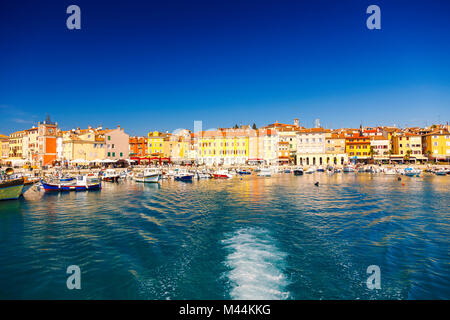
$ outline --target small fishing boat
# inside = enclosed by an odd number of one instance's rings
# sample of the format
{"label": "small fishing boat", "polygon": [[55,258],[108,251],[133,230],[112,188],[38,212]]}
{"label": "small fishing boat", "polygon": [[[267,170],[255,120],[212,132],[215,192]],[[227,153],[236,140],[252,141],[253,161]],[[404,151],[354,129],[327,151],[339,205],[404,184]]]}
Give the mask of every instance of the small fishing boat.
{"label": "small fishing boat", "polygon": [[227,171],[229,170],[219,170],[213,173],[213,178],[218,179],[228,179],[234,177]]}
{"label": "small fishing boat", "polygon": [[174,179],[177,181],[191,182],[193,180],[194,174],[183,169],[184,170],[178,170],[174,175]]}
{"label": "small fishing boat", "polygon": [[211,175],[209,173],[205,172],[201,172],[197,171],[196,174],[197,179],[207,179],[211,178]]}
{"label": "small fishing boat", "polygon": [[421,172],[421,170],[415,169],[411,167],[408,167],[404,169],[403,172],[404,175],[407,176],[413,177],[414,176],[419,176]]}
{"label": "small fishing boat", "polygon": [[398,173],[396,169],[392,168],[388,169],[386,169],[384,170],[384,174],[389,175],[397,175]]}
{"label": "small fishing boat", "polygon": [[41,184],[45,191],[80,191],[97,190],[101,189],[101,183],[97,177],[93,175],[87,175],[83,176],[79,176],[75,179],[71,181],[65,182],[56,181],[58,182],[52,182],[41,180]]}
{"label": "small fishing boat", "polygon": [[345,165],[343,169],[343,171],[344,173],[355,172],[355,168],[354,166],[350,164],[351,165]]}
{"label": "small fishing boat", "polygon": [[317,169],[316,171],[319,172],[324,172],[325,171],[322,165],[320,165]]}
{"label": "small fishing boat", "polygon": [[155,168],[145,168],[143,172],[137,173],[134,175],[134,179],[136,182],[151,183],[157,183],[159,182],[161,178],[161,174],[159,170]]}
{"label": "small fishing boat", "polygon": [[317,169],[313,166],[310,167],[303,173],[307,174],[311,174],[315,172],[316,170]]}
{"label": "small fishing boat", "polygon": [[303,168],[295,168],[293,171],[293,172],[295,176],[299,176],[304,174]]}
{"label": "small fishing boat", "polygon": [[239,170],[235,171],[238,173],[236,174],[245,175],[250,175],[251,173],[252,172],[247,170],[243,169],[245,170]]}
{"label": "small fishing boat", "polygon": [[259,171],[257,175],[260,176],[270,177],[272,174],[272,172],[270,168],[261,168],[260,173]]}
{"label": "small fishing boat", "polygon": [[291,169],[287,168],[288,169],[284,169],[284,173],[291,173]]}
{"label": "small fishing boat", "polygon": [[11,179],[11,177],[15,171],[11,168],[7,168],[5,172],[6,176],[0,182],[0,200],[9,200],[18,199],[21,195],[23,190],[24,184],[24,177]]}
{"label": "small fishing boat", "polygon": [[447,170],[443,168],[439,168],[441,169],[437,169],[433,171],[434,174],[440,176],[445,176],[447,174]]}
{"label": "small fishing boat", "polygon": [[113,169],[106,169],[106,170],[103,174],[102,179],[103,181],[114,182],[118,182],[118,181],[120,177],[120,173],[117,172]]}

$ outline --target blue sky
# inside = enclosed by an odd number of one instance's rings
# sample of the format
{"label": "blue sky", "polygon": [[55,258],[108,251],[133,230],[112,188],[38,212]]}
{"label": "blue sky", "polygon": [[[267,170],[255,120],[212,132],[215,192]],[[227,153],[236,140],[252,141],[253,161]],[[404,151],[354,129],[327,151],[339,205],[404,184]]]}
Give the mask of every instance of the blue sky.
{"label": "blue sky", "polygon": [[[6,134],[29,127],[49,114],[64,129],[92,126],[114,127],[119,124],[130,134],[143,135],[152,130],[193,129],[193,120],[202,120],[205,128],[222,127],[255,123],[260,126],[277,121],[291,123],[297,116],[303,126],[311,127],[317,117],[324,127],[332,128],[365,125],[421,125],[450,121],[450,1],[351,0],[331,1],[320,0],[296,1],[134,1],[39,1],[3,0],[0,4],[0,133]],[[66,7],[76,3],[81,9],[81,30],[67,30],[66,25]],[[381,9],[381,30],[367,30],[366,25],[366,7],[376,3]]]}

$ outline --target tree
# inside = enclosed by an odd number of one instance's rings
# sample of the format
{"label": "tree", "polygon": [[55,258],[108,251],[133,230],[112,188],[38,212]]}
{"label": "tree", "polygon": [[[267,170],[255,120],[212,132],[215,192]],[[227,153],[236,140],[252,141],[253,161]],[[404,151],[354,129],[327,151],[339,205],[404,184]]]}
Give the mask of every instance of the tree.
{"label": "tree", "polygon": [[236,123],[234,127],[232,128],[237,129],[239,128],[239,127]]}
{"label": "tree", "polygon": [[405,156],[404,157],[405,162],[406,161],[410,159],[410,156],[412,152],[409,148],[409,150],[407,150]]}
{"label": "tree", "polygon": [[257,128],[255,123],[253,123],[252,128],[254,130],[258,129]]}

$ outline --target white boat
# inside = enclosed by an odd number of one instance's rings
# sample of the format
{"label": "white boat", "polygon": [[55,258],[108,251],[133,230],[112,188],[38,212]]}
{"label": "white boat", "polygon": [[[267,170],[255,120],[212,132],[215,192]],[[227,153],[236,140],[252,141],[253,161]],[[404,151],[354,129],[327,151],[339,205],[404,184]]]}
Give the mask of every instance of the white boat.
{"label": "white boat", "polygon": [[306,174],[311,174],[315,172],[316,170],[315,166],[313,166],[309,167],[306,171],[303,172]]}
{"label": "white boat", "polygon": [[106,169],[106,170],[103,175],[102,178],[103,181],[117,182],[118,181],[120,177],[120,173],[117,172],[113,169]]}
{"label": "white boat", "polygon": [[161,174],[159,170],[155,168],[145,168],[143,172],[135,174],[134,179],[137,182],[151,183],[155,183],[159,182],[161,178]]}
{"label": "white boat", "polygon": [[211,178],[211,175],[209,173],[200,171],[197,171],[196,174],[197,179],[207,179]]}
{"label": "white boat", "polygon": [[445,176],[447,173],[448,175],[448,170],[443,168],[438,168],[440,169],[436,169],[432,172],[436,175]]}
{"label": "white boat", "polygon": [[258,172],[257,176],[263,176],[270,177],[272,174],[272,172],[270,168],[261,168],[260,172]]}
{"label": "white boat", "polygon": [[392,168],[388,169],[386,169],[384,170],[384,174],[389,175],[397,175],[398,173],[396,169]]}
{"label": "white boat", "polygon": [[343,169],[343,172],[355,172],[355,167],[353,165],[349,164],[350,165],[345,165]]}

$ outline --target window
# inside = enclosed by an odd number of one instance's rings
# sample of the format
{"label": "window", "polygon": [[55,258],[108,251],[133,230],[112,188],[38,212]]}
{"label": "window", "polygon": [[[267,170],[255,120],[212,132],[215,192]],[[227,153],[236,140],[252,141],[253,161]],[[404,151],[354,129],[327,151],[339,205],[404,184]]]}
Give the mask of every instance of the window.
{"label": "window", "polygon": [[111,136],[108,136],[108,140],[111,140]]}
{"label": "window", "polygon": [[121,151],[120,153],[120,157],[123,157],[123,153]]}
{"label": "window", "polygon": [[113,151],[112,156],[115,157],[115,152],[114,153]]}
{"label": "window", "polygon": [[109,158],[111,155],[111,153],[109,152],[107,154]]}

